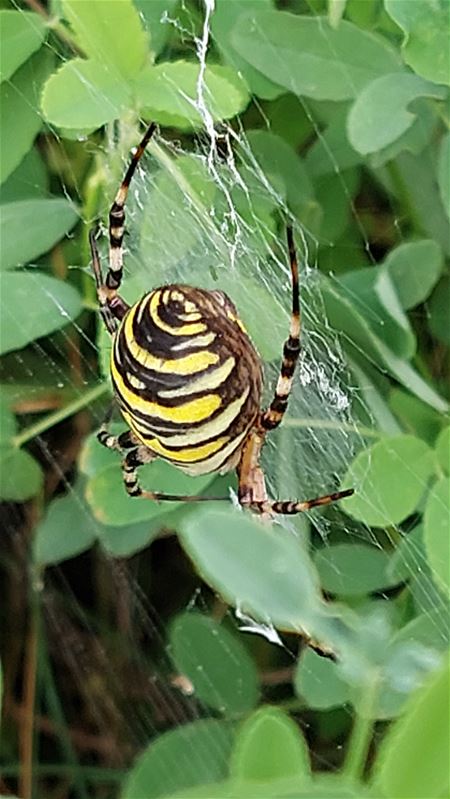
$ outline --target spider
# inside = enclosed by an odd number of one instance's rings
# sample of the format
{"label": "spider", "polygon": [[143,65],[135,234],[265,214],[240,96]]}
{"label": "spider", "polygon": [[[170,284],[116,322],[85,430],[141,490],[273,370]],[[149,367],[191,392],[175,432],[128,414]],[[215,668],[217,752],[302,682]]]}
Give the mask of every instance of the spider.
{"label": "spider", "polygon": [[354,493],[352,488],[305,501],[271,501],[267,496],[263,471],[259,464],[261,450],[267,434],[279,426],[285,413],[300,351],[300,311],[298,267],[292,227],[287,226],[287,241],[291,273],[292,305],[289,335],[284,344],[281,368],[273,399],[267,409],[261,411],[262,362],[239,317],[235,306],[225,293],[181,284],[164,285],[153,289],[130,307],[118,294],[122,279],[125,205],[132,176],[157,126],[152,122],[135,151],[109,212],[109,267],[104,281],[96,240],[96,230],[90,230],[90,243],[100,314],[113,340],[110,367],[115,398],[129,429],[117,437],[108,432],[108,417],[97,435],[100,444],[122,453],[122,470],[125,487],[130,496],[161,501],[200,501],[212,498],[166,494],[141,489],[137,468],[160,457],[192,476],[237,470],[239,504],[259,514],[294,514],[331,503]]}

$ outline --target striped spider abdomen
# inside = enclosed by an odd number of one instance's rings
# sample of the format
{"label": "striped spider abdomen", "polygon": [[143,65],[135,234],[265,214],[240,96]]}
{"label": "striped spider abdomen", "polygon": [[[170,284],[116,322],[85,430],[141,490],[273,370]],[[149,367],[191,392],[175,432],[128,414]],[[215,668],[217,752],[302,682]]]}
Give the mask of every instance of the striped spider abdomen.
{"label": "striped spider abdomen", "polygon": [[238,316],[235,306],[224,293],[174,284],[157,288],[146,295],[128,310],[116,332],[111,357],[111,372],[115,395],[124,418],[137,439],[153,453],[192,475],[228,470],[237,464],[242,446],[260,411],[262,380],[262,370],[260,358]]}

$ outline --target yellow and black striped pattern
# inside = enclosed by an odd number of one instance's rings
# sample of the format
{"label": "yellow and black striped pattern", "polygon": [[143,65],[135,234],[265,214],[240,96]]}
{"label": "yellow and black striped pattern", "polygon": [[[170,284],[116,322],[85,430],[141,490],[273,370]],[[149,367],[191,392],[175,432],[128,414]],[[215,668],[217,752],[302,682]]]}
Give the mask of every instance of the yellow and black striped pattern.
{"label": "yellow and black striped pattern", "polygon": [[152,452],[192,475],[227,470],[235,466],[242,446],[259,413],[262,381],[261,362],[230,300],[222,292],[205,290],[175,284],[154,289],[128,310],[114,338],[111,360],[111,371],[114,389],[123,416],[136,437]]}

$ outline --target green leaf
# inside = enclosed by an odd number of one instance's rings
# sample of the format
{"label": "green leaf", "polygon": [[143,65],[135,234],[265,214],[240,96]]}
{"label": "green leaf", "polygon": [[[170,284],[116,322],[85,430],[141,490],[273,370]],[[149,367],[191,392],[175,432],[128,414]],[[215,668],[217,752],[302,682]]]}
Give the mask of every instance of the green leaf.
{"label": "green leaf", "polygon": [[440,465],[444,472],[448,474],[450,473],[450,426],[445,427],[439,435],[435,445],[436,454]]}
{"label": "green leaf", "polygon": [[443,412],[447,411],[448,407],[446,400],[439,395],[428,382],[423,379],[404,358],[398,356],[374,333],[365,317],[355,306],[354,297],[350,298],[345,296],[342,287],[337,288],[336,284],[323,280],[322,294],[328,319],[334,328],[344,333],[343,344],[350,348],[352,357],[362,352],[377,364],[383,367],[412,393],[437,410]]}
{"label": "green leaf", "polygon": [[435,337],[446,345],[450,347],[450,327],[448,323],[448,310],[450,306],[450,276],[446,274],[440,281],[436,287],[428,303],[428,322],[430,330]]}
{"label": "green leaf", "polygon": [[[44,88],[41,101],[43,113],[49,122],[61,128],[67,128],[93,130],[121,116],[123,112],[133,106],[130,84],[115,73],[108,65],[92,60],[87,61],[77,58],[66,63],[50,77]],[[85,6],[89,7],[88,3],[82,2]]]}
{"label": "green leaf", "polygon": [[[136,82],[136,89],[139,102],[146,110],[153,120],[165,125],[167,118],[175,120],[180,127],[199,127],[205,123],[199,109],[198,84],[200,64],[184,61],[176,62],[166,62],[153,66],[146,67],[140,74]],[[233,118],[247,106],[249,98],[245,84],[232,68],[218,65],[208,65],[205,70],[203,80],[204,103],[215,121]]]}
{"label": "green leaf", "polygon": [[48,50],[43,48],[34,55],[15,73],[10,81],[3,82],[0,86],[0,103],[2,110],[0,146],[0,183],[4,182],[18,166],[31,147],[36,136],[42,126],[42,119],[39,110],[40,94],[44,83],[53,68],[53,54]]}
{"label": "green leaf", "polygon": [[253,154],[264,173],[269,183],[275,178],[275,190],[279,190],[277,185],[280,181],[285,188],[285,195],[290,209],[301,218],[304,214],[306,206],[314,202],[314,189],[309,176],[295,150],[279,136],[264,130],[249,130],[246,135]]}
{"label": "green leaf", "polygon": [[400,68],[400,63],[395,52],[385,40],[365,32],[348,22],[342,21],[337,29],[332,28],[325,17],[301,16],[277,11],[256,13],[239,18],[230,40],[237,51],[245,60],[271,80],[296,94],[320,100],[342,100],[355,97],[365,85],[379,76]]}
{"label": "green leaf", "polygon": [[262,707],[250,716],[239,729],[231,757],[230,776],[242,780],[266,782],[280,778],[297,778],[300,786],[309,779],[311,772],[307,745],[297,725],[285,712],[276,707]]}
{"label": "green leaf", "polygon": [[419,97],[413,104],[415,118],[410,127],[396,139],[386,146],[368,156],[368,161],[371,168],[375,170],[397,158],[399,154],[405,151],[417,156],[421,154],[427,146],[431,146],[439,128],[438,117],[434,105],[427,99]]}
{"label": "green leaf", "polygon": [[225,722],[211,719],[202,719],[191,723],[179,726],[175,729],[161,735],[139,756],[132,768],[124,787],[121,799],[151,799],[192,786],[198,786],[223,778],[227,773],[227,764],[233,738],[232,727]]}
{"label": "green leaf", "polygon": [[294,678],[294,685],[296,696],[305,701],[308,707],[319,710],[326,710],[346,704],[350,698],[350,688],[340,675],[337,665],[331,659],[322,657],[310,648],[306,648],[299,659]]}
{"label": "green leaf", "polygon": [[442,477],[431,489],[426,503],[424,515],[424,540],[429,562],[433,572],[433,576],[438,584],[448,593],[450,593],[450,552],[449,548],[450,534],[450,481],[449,477]]}
{"label": "green leaf", "polygon": [[138,11],[131,0],[71,0],[63,0],[62,4],[65,17],[69,22],[77,37],[77,42],[85,54],[111,74],[110,82],[125,80],[135,77],[143,65],[148,52],[147,36],[142,27]]}
{"label": "green leaf", "polygon": [[37,14],[7,9],[1,9],[0,14],[0,81],[9,79],[18,68],[39,48],[45,37],[46,27],[43,17]]}
{"label": "green leaf", "polygon": [[271,100],[279,96],[283,92],[282,88],[265,77],[257,70],[248,64],[246,60],[237,53],[232,44],[231,35],[233,28],[239,24],[240,17],[252,11],[273,10],[273,0],[224,0],[217,0],[211,20],[211,29],[215,42],[225,61],[243,76],[250,89],[251,93],[263,99]]}
{"label": "green leaf", "polygon": [[402,153],[396,159],[394,172],[395,176],[395,182],[391,190],[402,205],[407,197],[409,214],[413,214],[415,228],[422,231],[424,235],[434,239],[441,247],[445,254],[450,255],[450,229],[449,220],[442,203],[440,195],[436,188],[436,156],[435,147],[430,146],[421,152],[421,158],[414,157],[408,153]]}
{"label": "green leaf", "polygon": [[407,109],[411,102],[422,97],[429,97],[442,100],[446,93],[444,89],[411,74],[395,73],[381,76],[366,86],[358,96],[350,111],[348,119],[348,134],[350,143],[354,149],[364,155],[379,151],[398,139],[412,126],[416,119],[416,115]]}
{"label": "green leaf", "polygon": [[334,175],[338,169],[340,176],[343,171],[362,163],[364,159],[349,143],[346,130],[346,120],[348,109],[347,103],[344,108],[340,106],[331,122],[323,132],[317,138],[313,145],[309,148],[305,158],[305,164],[310,174],[315,178],[325,175]]}
{"label": "green leaf", "polygon": [[[158,502],[131,497],[126,493],[119,463],[102,469],[87,481],[86,497],[94,515],[102,524],[117,526],[146,521],[164,516],[182,503],[172,502]],[[212,474],[194,478],[189,476],[162,460],[157,461],[139,469],[139,477],[142,482],[143,487],[148,486],[150,490],[172,494],[195,495],[202,493],[213,479]],[[116,454],[116,460],[120,460]]]}
{"label": "green leaf", "polygon": [[321,548],[315,555],[314,560],[321,582],[322,587],[326,592],[342,596],[359,596],[390,587],[395,582],[389,576],[387,571],[390,559],[388,554],[380,548],[363,544],[350,544],[342,543]]}
{"label": "green leaf", "polygon": [[162,51],[172,32],[172,26],[169,20],[173,19],[175,15],[175,10],[179,0],[150,0],[134,0],[134,4],[143,20],[149,34],[151,49],[151,53],[156,56]]}
{"label": "green leaf", "polygon": [[[96,533],[98,540],[106,552],[113,557],[118,558],[129,557],[147,547],[154,539],[158,537],[161,531],[161,525],[157,517],[154,522],[150,521],[139,522],[134,524],[128,524],[121,526],[106,525],[96,522],[97,528]],[[176,529],[176,510],[166,514],[164,518],[164,523],[171,529]]]}
{"label": "green leaf", "polygon": [[297,630],[303,626],[310,628],[324,609],[320,595],[317,578],[310,562],[297,540],[288,532],[278,528],[270,529],[246,514],[228,508],[221,510],[203,508],[181,523],[180,534],[182,543],[203,578],[231,604],[236,605],[265,622],[269,621],[284,628]]}
{"label": "green leaf", "polygon": [[251,710],[256,704],[258,697],[258,677],[254,663],[239,638],[232,634],[223,626],[212,619],[197,613],[190,612],[179,615],[171,626],[170,637],[170,653],[176,667],[182,675],[190,680],[197,700],[228,716],[242,713]]}
{"label": "green leaf", "polygon": [[448,133],[443,138],[440,146],[438,166],[438,177],[439,189],[443,205],[446,211],[448,217],[450,220],[450,133]]}
{"label": "green leaf", "polygon": [[411,698],[403,715],[388,731],[380,747],[373,771],[373,787],[374,795],[381,795],[395,799],[423,799],[423,797],[443,797],[447,795],[449,784],[448,753],[450,748],[449,733],[450,729],[448,707],[449,687],[449,661],[444,667],[429,679],[423,689]]}
{"label": "green leaf", "polygon": [[70,202],[64,199],[32,199],[8,203],[1,206],[0,227],[2,262],[1,267],[6,270],[12,267],[24,265],[46,252],[66,235],[76,223],[79,218],[77,211]]}
{"label": "green leaf", "polygon": [[33,147],[24,157],[18,166],[1,187],[1,195],[3,204],[31,198],[42,198],[49,195],[49,177],[46,166],[41,156],[37,147]]}
{"label": "green leaf", "polygon": [[[442,415],[421,400],[409,393],[399,388],[393,388],[389,394],[389,405],[402,425],[402,432],[410,433],[424,440],[432,446],[442,427]],[[401,432],[399,428],[397,432]]]}
{"label": "green leaf", "polygon": [[393,584],[407,581],[426,568],[426,558],[423,539],[423,525],[419,524],[412,530],[402,537],[395,551],[391,556],[388,565],[387,572]]}
{"label": "green leaf", "polygon": [[382,527],[400,523],[418,507],[419,503],[427,488],[428,481],[433,471],[433,453],[424,442],[410,435],[405,435],[385,439],[360,452],[349,468],[343,485],[355,487],[355,494],[342,502],[346,512],[359,521],[371,526]]}
{"label": "green leaf", "polygon": [[67,495],[56,499],[50,505],[46,515],[37,528],[34,543],[34,562],[40,566],[56,564],[73,557],[89,548],[95,542],[97,525],[78,491],[71,489]]}
{"label": "green leaf", "polygon": [[0,447],[2,447],[10,444],[12,439],[17,431],[17,425],[15,416],[10,409],[5,398],[0,398]]}
{"label": "green leaf", "polygon": [[447,0],[443,2],[430,2],[430,0],[416,0],[412,3],[406,3],[402,0],[385,0],[385,7],[387,12],[402,29],[405,35],[402,47],[402,52],[405,62],[421,76],[437,83],[450,84],[450,59],[448,43],[449,18]]}
{"label": "green leaf", "polygon": [[[73,287],[62,281],[38,272],[0,273],[0,302],[2,310],[0,321],[0,353],[3,354],[12,350],[20,349],[36,339],[49,334],[65,326],[80,313],[82,307],[80,295]],[[23,313],[18,314],[16,309],[24,309]]]}
{"label": "green leaf", "polygon": [[414,354],[416,347],[415,338],[409,322],[400,305],[388,273],[377,268],[365,268],[348,272],[339,281],[341,288],[352,302],[354,307],[367,322],[377,337],[385,343],[397,356],[410,359]]}
{"label": "green leaf", "polygon": [[43,483],[43,477],[41,469],[39,465],[29,453],[24,450],[12,448],[2,448],[0,451],[0,497],[2,501],[21,502],[30,499],[38,493]]}
{"label": "green leaf", "polygon": [[397,295],[403,308],[410,309],[427,299],[438,280],[443,268],[443,253],[438,244],[433,239],[425,239],[421,240],[403,243],[389,252],[382,267],[388,272],[396,290]]}

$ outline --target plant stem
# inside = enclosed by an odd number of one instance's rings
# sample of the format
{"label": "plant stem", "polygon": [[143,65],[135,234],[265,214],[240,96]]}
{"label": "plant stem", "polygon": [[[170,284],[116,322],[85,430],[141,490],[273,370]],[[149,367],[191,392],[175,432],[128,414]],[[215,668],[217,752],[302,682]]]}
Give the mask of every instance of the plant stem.
{"label": "plant stem", "polygon": [[378,693],[378,679],[376,675],[373,675],[373,679],[365,684],[361,690],[360,699],[353,726],[352,731],[349,738],[346,757],[342,773],[347,777],[351,779],[362,779],[366,764],[369,749],[372,738],[374,721],[374,712],[376,700]]}
{"label": "plant stem", "polygon": [[34,424],[22,431],[12,439],[13,446],[18,448],[32,439],[69,417],[73,415],[93,402],[103,395],[108,389],[108,385],[106,381],[97,385],[63,407],[49,414]]}

